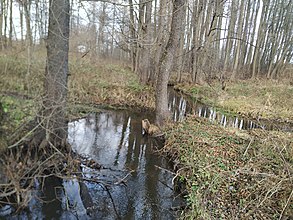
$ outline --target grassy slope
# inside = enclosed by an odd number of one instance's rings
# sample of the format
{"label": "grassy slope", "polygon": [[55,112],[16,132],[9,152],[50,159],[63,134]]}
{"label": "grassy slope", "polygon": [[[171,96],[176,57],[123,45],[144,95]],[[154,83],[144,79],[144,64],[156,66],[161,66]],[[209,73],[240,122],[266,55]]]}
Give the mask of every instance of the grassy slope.
{"label": "grassy slope", "polygon": [[183,84],[176,85],[176,88],[181,90],[185,93],[201,100],[209,104],[231,111],[256,118],[261,118],[276,119],[284,121],[289,121],[293,122],[293,101],[292,97],[293,91],[293,86],[277,83],[274,81],[267,81],[240,81],[233,83],[232,82],[228,84],[225,91],[221,90],[221,86],[218,84],[211,86],[198,86]]}
{"label": "grassy slope", "polygon": [[278,219],[281,215],[285,217],[293,216],[293,197],[292,193],[293,185],[292,179],[293,167],[293,151],[292,134],[288,134],[256,130],[251,132],[232,130],[228,130],[213,124],[203,119],[189,117],[186,121],[168,128],[167,143],[165,149],[168,152],[173,152],[173,159],[179,162],[180,168],[178,173],[181,179],[187,182],[189,209],[185,212],[184,217],[188,219]]}
{"label": "grassy slope", "polygon": [[128,67],[120,63],[111,62],[102,60],[100,64],[94,64],[86,60],[81,62],[75,61],[70,66],[71,75],[69,79],[69,93],[70,101],[74,103],[78,102],[85,103],[90,103],[106,105],[110,105],[116,107],[133,107],[154,109],[154,93],[152,89],[146,86],[140,85],[138,78]]}

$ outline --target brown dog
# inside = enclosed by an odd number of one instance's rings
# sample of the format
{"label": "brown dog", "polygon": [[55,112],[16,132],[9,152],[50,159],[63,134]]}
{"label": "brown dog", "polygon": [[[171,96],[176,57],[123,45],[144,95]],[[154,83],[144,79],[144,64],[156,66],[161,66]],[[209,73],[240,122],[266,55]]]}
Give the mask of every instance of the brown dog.
{"label": "brown dog", "polygon": [[159,127],[150,123],[148,119],[143,119],[142,122],[142,126],[144,133],[149,135],[152,136],[161,136],[162,134],[162,133]]}

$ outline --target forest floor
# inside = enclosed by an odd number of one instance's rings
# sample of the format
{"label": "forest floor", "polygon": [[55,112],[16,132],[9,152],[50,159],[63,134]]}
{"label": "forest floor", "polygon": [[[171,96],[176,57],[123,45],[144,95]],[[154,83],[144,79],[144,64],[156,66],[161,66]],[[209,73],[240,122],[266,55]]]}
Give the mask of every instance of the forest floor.
{"label": "forest floor", "polygon": [[[292,134],[283,132],[255,130],[251,131],[242,131],[224,128],[211,123],[204,119],[195,118],[190,116],[183,122],[167,127],[167,141],[165,149],[173,158],[178,167],[179,181],[186,182],[187,197],[189,205],[183,214],[187,217],[209,219],[207,218],[229,219],[234,216],[243,219],[274,219],[282,217],[288,219],[293,216],[293,176],[293,157]],[[71,54],[69,84],[69,98],[68,111],[71,118],[77,117],[84,113],[97,110],[97,106],[109,108],[133,108],[154,110],[155,97],[154,90],[149,87],[140,85],[138,78],[130,69],[128,65],[118,62],[102,60],[95,62]],[[202,86],[186,84],[179,84],[174,87],[201,101],[235,113],[239,113],[253,117],[260,117],[285,121],[293,121],[293,101],[291,97],[293,93],[293,87],[285,84],[276,83],[271,81],[240,81],[226,85],[226,90],[222,91],[219,83],[212,86]],[[45,65],[45,59],[33,59],[30,74],[27,74],[27,62],[24,54],[0,55],[0,101],[2,107],[0,136],[6,139],[20,124],[31,119],[36,115],[40,105]],[[6,146],[6,140],[0,140],[0,149]],[[42,54],[35,57],[46,57]]]}
{"label": "forest floor", "polygon": [[[293,219],[293,133],[278,131],[266,131],[259,129],[248,131],[222,127],[205,119],[190,116],[182,122],[171,126],[167,128],[167,142],[164,150],[173,158],[177,165],[178,180],[186,184],[187,200],[189,204],[183,215],[187,219]],[[269,80],[242,80],[228,83],[224,91],[221,84],[216,82],[209,85],[195,85],[184,83],[175,85],[174,88],[196,100],[231,114],[239,114],[249,118],[266,119],[273,123],[277,121],[293,123],[293,86],[286,82],[280,82]]]}
{"label": "forest floor", "polygon": [[199,118],[194,116],[190,116],[182,122],[171,126],[167,129],[167,142],[164,149],[172,158],[177,164],[177,169],[178,181],[186,184],[188,206],[184,213],[185,219],[292,219],[293,215],[293,150],[292,133],[288,133],[273,131],[266,131],[258,129],[247,131],[224,128],[219,125],[213,124],[207,119]]}

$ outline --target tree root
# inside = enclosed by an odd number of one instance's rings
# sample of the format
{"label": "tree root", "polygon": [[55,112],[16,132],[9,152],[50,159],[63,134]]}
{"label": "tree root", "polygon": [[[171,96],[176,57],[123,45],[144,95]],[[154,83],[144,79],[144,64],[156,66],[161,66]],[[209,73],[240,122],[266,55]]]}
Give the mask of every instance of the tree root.
{"label": "tree root", "polygon": [[[70,145],[66,143],[66,140],[59,140],[53,143],[45,138],[45,135],[38,128],[33,131],[27,132],[25,138],[20,138],[15,144],[11,145],[3,154],[0,160],[2,169],[1,172],[5,178],[0,179],[0,204],[7,204],[15,206],[19,210],[27,206],[31,198],[31,189],[35,188],[36,178],[42,183],[42,178],[43,179],[49,176],[64,177],[69,179],[77,176],[81,174],[81,163],[93,169],[99,169],[102,167],[94,161],[83,158],[71,151]],[[22,131],[32,127],[27,125],[22,127]]]}

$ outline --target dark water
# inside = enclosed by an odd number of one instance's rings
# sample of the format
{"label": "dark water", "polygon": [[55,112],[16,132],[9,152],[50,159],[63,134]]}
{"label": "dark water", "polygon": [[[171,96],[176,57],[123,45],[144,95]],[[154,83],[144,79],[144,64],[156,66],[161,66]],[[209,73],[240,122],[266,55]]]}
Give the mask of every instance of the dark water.
{"label": "dark water", "polygon": [[[12,207],[6,205],[0,209],[0,219],[110,219],[176,219],[176,214],[173,210],[183,205],[183,199],[173,191],[172,179],[175,175],[170,171],[172,167],[167,160],[155,154],[157,150],[163,144],[151,138],[142,136],[141,120],[147,118],[154,122],[154,113],[142,113],[131,111],[107,111],[99,114],[90,114],[86,117],[69,123],[69,140],[74,151],[103,165],[101,170],[92,169],[86,166],[81,167],[83,177],[93,181],[80,182],[75,179],[63,180],[56,178],[47,178],[42,189],[36,179],[35,190],[31,192],[32,199],[27,210],[15,215]],[[187,113],[207,118],[215,123],[240,129],[249,129],[260,128],[274,130],[279,129],[292,131],[292,126],[285,124],[277,124],[245,119],[238,117],[228,117],[212,108],[191,100],[169,88],[169,109],[175,121],[183,120]]]}
{"label": "dark water", "polygon": [[272,121],[263,119],[252,119],[246,118],[239,116],[228,116],[228,115],[216,110],[214,107],[208,106],[196,101],[193,101],[192,99],[177,92],[173,88],[169,88],[168,93],[169,100],[168,105],[169,109],[172,113],[173,120],[178,121],[182,121],[187,114],[192,114],[201,117],[207,118],[211,121],[220,124],[225,127],[230,127],[237,128],[241,130],[259,129],[270,130],[280,130],[288,132],[293,132],[293,123],[285,123],[276,121]]}
{"label": "dark water", "polygon": [[[150,138],[142,136],[141,120],[146,117],[152,120],[154,115],[143,114],[125,111],[110,111],[98,114],[90,114],[85,118],[69,123],[69,142],[71,143],[73,150],[79,154],[93,159],[105,167],[98,171],[85,166],[82,167],[83,177],[100,182],[99,183],[87,182],[80,183],[76,180],[62,180],[55,178],[49,178],[45,181],[43,192],[39,191],[35,191],[28,209],[14,217],[12,208],[8,206],[1,209],[0,214],[8,219],[167,219],[175,219],[176,214],[173,210],[182,205],[182,199],[173,191],[172,178],[175,176],[169,170],[173,169],[167,160],[157,155],[156,151],[161,144]],[[121,183],[122,178],[125,183]]]}

